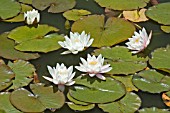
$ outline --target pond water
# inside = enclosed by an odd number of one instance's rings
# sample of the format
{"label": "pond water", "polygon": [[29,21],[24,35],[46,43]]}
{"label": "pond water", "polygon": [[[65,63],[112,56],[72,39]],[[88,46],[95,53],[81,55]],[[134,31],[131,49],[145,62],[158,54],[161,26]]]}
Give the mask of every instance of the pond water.
{"label": "pond water", "polygon": [[[66,64],[66,66],[74,65],[74,66],[78,65],[80,61],[79,57],[86,57],[87,54],[92,52],[95,48],[89,48],[86,50],[76,55],[71,54],[67,55],[61,55],[59,54],[65,50],[61,49],[54,51],[46,53],[40,53],[41,57],[37,59],[29,61],[35,66],[37,71],[36,71],[39,76],[40,81],[47,84],[51,84],[42,78],[42,76],[46,76],[49,75],[46,65],[55,66],[57,62],[58,63],[62,63]],[[166,47],[169,43],[170,45],[170,35],[165,33],[160,29],[160,25],[159,25],[155,22],[150,20],[150,21],[142,23],[142,22],[138,24],[143,27],[147,28],[147,31],[153,30],[153,37],[151,42],[149,46],[148,45],[149,52],[153,51],[157,48],[162,47]],[[47,10],[41,12],[41,17],[40,24],[47,24],[56,27],[60,29],[59,34],[63,34],[65,35],[69,33],[69,30],[65,29],[64,25],[66,20],[62,15],[63,14],[56,14],[48,13]],[[149,107],[168,108],[163,102],[161,96],[161,94],[153,94],[140,91],[138,92],[134,92],[142,99],[142,103],[141,108]],[[104,12],[104,8],[101,8],[97,3],[92,0],[76,0],[77,4],[76,3],[75,9],[84,9],[88,10],[92,12],[92,14],[103,14]],[[18,26],[26,25],[23,23],[12,23],[0,22],[0,33],[6,32],[11,30]],[[62,108],[56,111],[56,113],[71,113],[78,112],[80,111],[75,111],[71,110],[66,104]],[[97,107],[94,107],[96,108],[91,110],[80,112],[82,113],[103,113],[103,111]],[[169,0],[159,0],[159,2],[169,2]],[[76,71],[77,75],[81,73],[77,72]],[[48,110],[45,112],[50,113]],[[67,92],[67,91],[68,90],[64,91]]]}

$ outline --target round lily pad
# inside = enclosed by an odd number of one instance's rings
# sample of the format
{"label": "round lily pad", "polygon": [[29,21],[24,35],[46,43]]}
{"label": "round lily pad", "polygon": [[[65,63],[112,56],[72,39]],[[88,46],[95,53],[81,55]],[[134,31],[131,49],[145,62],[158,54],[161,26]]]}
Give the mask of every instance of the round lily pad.
{"label": "round lily pad", "polygon": [[67,20],[71,20],[75,21],[83,17],[83,16],[91,14],[92,13],[86,10],[80,9],[71,9],[73,10],[69,10],[63,13],[63,15]]}
{"label": "round lily pad", "polygon": [[159,73],[154,70],[144,70],[133,76],[133,80],[132,80],[134,85],[139,89],[143,90],[141,91],[146,91],[152,93],[159,93],[161,92],[170,90],[170,77],[168,76],[162,75],[164,74]]}
{"label": "round lily pad", "polygon": [[71,94],[67,93],[67,97],[69,100],[69,102],[70,100],[72,104],[73,103],[77,105],[88,105],[90,103],[83,102],[75,99],[71,96],[69,95]]}
{"label": "round lily pad", "polygon": [[71,102],[67,102],[67,104],[72,110],[81,111],[89,110],[94,108],[95,106],[95,104],[83,105],[84,106],[80,105],[77,105]]}
{"label": "round lily pad", "polygon": [[127,93],[121,100],[110,103],[104,104],[98,104],[99,108],[101,108],[104,112],[115,113],[133,113],[138,110],[141,104],[141,101],[139,97],[134,93],[130,92],[131,93]]}
{"label": "round lily pad", "polygon": [[146,11],[146,15],[151,19],[161,24],[168,25],[170,25],[170,18],[169,20],[170,16],[170,11],[169,13],[170,7],[170,3],[168,2],[166,3],[162,3],[155,5],[151,7]]}
{"label": "round lily pad", "polygon": [[137,111],[140,113],[169,113],[168,109],[161,109],[154,107],[150,108],[144,108]]}
{"label": "round lily pad", "polygon": [[170,46],[165,47],[167,48],[159,48],[155,50],[152,54],[152,58],[150,59],[149,60],[149,64],[153,67],[157,69],[159,69],[170,73],[170,65],[169,60],[170,62],[170,56],[169,58],[170,54]]}
{"label": "round lily pad", "polygon": [[0,18],[5,19],[10,18],[15,16],[21,11],[21,7],[19,3],[14,0],[0,0]]}
{"label": "round lily pad", "polygon": [[[81,78],[80,77],[75,80],[77,85],[72,87],[72,88],[69,89],[69,94],[74,98],[80,101],[92,103],[105,103],[114,101],[122,97],[126,92],[123,84],[120,82],[114,79],[108,77],[107,79],[106,77],[106,81],[101,81],[94,78],[90,78],[87,76]],[[78,85],[82,85],[80,86],[76,86]]]}
{"label": "round lily pad", "polygon": [[161,28],[164,32],[169,33],[170,33],[170,26],[161,26]]}
{"label": "round lily pad", "polygon": [[108,1],[104,0],[95,0],[100,6],[116,10],[129,10],[141,8],[145,7],[147,4],[146,2],[148,1],[140,0],[106,0]]}
{"label": "round lily pad", "polygon": [[94,47],[111,46],[124,41],[128,39],[128,38],[132,36],[135,30],[135,29],[134,25],[127,21],[119,18],[116,18],[112,17],[105,21],[105,17],[102,15],[89,15],[91,16],[84,17],[81,19],[73,23],[72,28],[71,28],[73,32],[77,32],[81,33],[83,31],[87,32],[85,33],[90,33],[92,39],[93,37],[94,39],[92,46]]}
{"label": "round lily pad", "polygon": [[137,55],[133,55],[133,57],[131,52],[129,52],[129,51],[126,47],[122,46],[115,46],[117,47],[109,48],[96,49],[94,54],[97,55],[102,54],[103,57],[107,59],[108,60],[104,60],[112,66],[112,70],[109,72],[107,73],[112,74],[130,74],[137,73],[135,72],[145,69],[147,65],[146,60],[147,62],[147,58],[138,57]]}
{"label": "round lily pad", "polygon": [[14,48],[15,44],[14,41],[7,38],[8,33],[4,33],[0,35],[0,56],[4,58],[14,60],[21,59],[26,60],[35,59],[39,57],[40,56],[36,53],[27,53],[21,52],[15,49]]}
{"label": "round lily pad", "polygon": [[67,10],[71,9],[75,6],[76,2],[75,0],[33,0],[32,3],[32,4],[35,8],[40,10],[44,10],[48,7],[49,7],[48,12],[54,13],[58,13],[63,12]]}

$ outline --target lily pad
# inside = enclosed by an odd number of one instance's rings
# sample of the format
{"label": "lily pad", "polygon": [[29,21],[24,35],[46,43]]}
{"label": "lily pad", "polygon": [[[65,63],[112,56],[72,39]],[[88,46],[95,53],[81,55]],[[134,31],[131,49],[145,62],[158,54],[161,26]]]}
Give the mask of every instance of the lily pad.
{"label": "lily pad", "polygon": [[106,81],[101,81],[94,78],[91,78],[87,76],[85,76],[81,78],[79,77],[75,80],[77,85],[82,85],[80,86],[73,86],[73,87],[69,89],[69,94],[74,98],[80,101],[91,103],[105,103],[114,101],[122,97],[126,92],[123,84],[120,82],[114,79],[108,77],[107,76]]}
{"label": "lily pad", "polygon": [[155,50],[152,54],[152,58],[150,59],[149,60],[149,64],[153,67],[157,69],[165,71],[170,73],[170,65],[169,60],[170,62],[170,56],[169,58],[170,54],[170,46],[165,47],[167,48],[159,48]]}
{"label": "lily pad", "polygon": [[58,91],[54,93],[53,88],[52,86],[48,87],[45,87],[44,84],[40,84],[41,83],[37,84],[31,84],[30,87],[33,93],[38,96],[38,100],[43,104],[44,107],[45,105],[45,108],[59,109],[60,108],[64,105],[65,99],[64,94],[62,92]]}
{"label": "lily pad", "polygon": [[72,110],[81,111],[89,110],[94,108],[95,106],[95,104],[91,104],[82,106],[83,105],[77,105],[71,102],[67,102],[67,104]]}
{"label": "lily pad", "polygon": [[67,97],[69,100],[70,101],[77,105],[88,105],[90,103],[83,102],[75,99],[71,96],[69,95],[71,94],[67,93]]}
{"label": "lily pad", "polygon": [[169,91],[170,89],[170,77],[168,76],[162,75],[164,74],[159,73],[154,70],[145,70],[138,73],[138,74],[133,76],[133,83],[137,88],[143,90],[141,91],[146,91],[152,93],[159,93],[165,91]]}
{"label": "lily pad", "polygon": [[117,47],[109,48],[97,49],[94,54],[97,55],[102,54],[103,57],[108,59],[107,62],[112,65],[112,70],[109,72],[107,73],[112,74],[130,74],[137,73],[135,72],[145,69],[147,65],[146,60],[147,62],[147,58],[144,58],[136,56],[137,55],[132,56],[132,55],[126,47],[122,46],[115,46]]}
{"label": "lily pad", "polygon": [[150,108],[144,108],[137,111],[140,113],[169,113],[168,109],[161,109],[154,107]]}
{"label": "lily pad", "polygon": [[131,10],[145,7],[147,4],[146,2],[148,1],[140,0],[127,0],[129,1],[125,0],[106,0],[108,1],[102,0],[95,0],[100,6],[116,10]]}
{"label": "lily pad", "polygon": [[32,4],[32,0],[19,0],[19,2],[26,4]]}
{"label": "lily pad", "polygon": [[44,37],[42,36],[44,36],[48,33],[54,31],[56,31],[54,32],[58,31],[58,29],[52,26],[44,25],[39,25],[36,27],[24,26],[18,27],[14,29],[10,32],[8,36],[9,38],[14,40],[18,43],[20,43],[24,41],[27,41],[33,39],[40,39]]}
{"label": "lily pad", "polygon": [[13,81],[13,85],[11,87],[12,89],[16,89],[21,87],[23,86],[27,86],[33,79],[33,75],[35,71],[35,69],[33,65],[26,61],[20,60],[15,61],[14,63],[10,62],[9,61],[8,66],[12,69],[15,74],[15,79]]}
{"label": "lily pad", "polygon": [[121,100],[110,103],[104,104],[98,104],[99,108],[101,108],[104,112],[115,113],[133,113],[138,110],[141,104],[141,101],[139,97],[134,93],[130,92],[131,93],[127,93],[124,98],[121,99]]}
{"label": "lily pad", "polygon": [[[3,112],[6,113],[23,113],[21,112],[14,107],[10,102],[9,100],[10,94],[11,93],[5,92],[1,92],[0,95],[0,109],[5,111]],[[0,113],[4,113],[2,112],[0,111]]]}
{"label": "lily pad", "polygon": [[164,32],[169,33],[170,33],[170,26],[161,26],[161,28]]}
{"label": "lily pad", "polygon": [[149,8],[146,12],[146,15],[151,19],[161,24],[168,25],[170,25],[170,18],[169,20],[170,16],[170,11],[169,13],[170,7],[170,3],[168,2],[166,3],[161,3],[157,5],[153,5],[155,6]]}
{"label": "lily pad", "polygon": [[141,9],[138,11],[139,10],[127,11],[123,11],[123,16],[127,19],[133,22],[141,22],[149,20],[148,19],[145,14],[145,13],[147,9],[143,9],[145,8]]}
{"label": "lily pad", "polygon": [[49,7],[48,12],[54,13],[58,13],[63,12],[67,10],[71,9],[76,5],[76,1],[74,0],[33,0],[32,3],[32,4],[35,8],[40,10],[44,10]]}
{"label": "lily pad", "polygon": [[71,20],[75,21],[83,17],[83,16],[91,14],[91,12],[86,10],[80,9],[71,9],[73,10],[69,10],[63,13],[63,15],[67,20]]}
{"label": "lily pad", "polygon": [[23,88],[19,88],[21,89],[18,89],[12,92],[10,96],[10,100],[13,106],[15,106],[15,107],[23,112],[42,112],[46,109],[45,106],[42,105],[42,104],[37,97],[38,96],[33,94],[27,90]]}
{"label": "lily pad", "polygon": [[58,41],[63,41],[64,39],[65,38],[61,35],[55,34],[49,34],[51,35],[47,35],[42,38],[38,39],[34,39],[27,41],[25,41],[21,43],[14,47],[18,50],[23,51],[41,52],[43,52],[47,53],[47,52],[56,50],[62,47],[58,44]]}
{"label": "lily pad", "polygon": [[134,25],[127,21],[119,18],[116,18],[112,17],[107,20],[106,19],[106,24],[104,18],[106,18],[102,15],[92,15],[83,18],[73,23],[72,28],[71,28],[73,32],[77,32],[81,33],[82,31],[86,31],[86,33],[90,33],[91,37],[95,39],[94,40],[92,46],[94,47],[111,46],[124,41],[128,39],[128,38],[132,36],[135,30],[135,29]]}
{"label": "lily pad", "polygon": [[18,51],[15,49],[14,48],[15,44],[14,41],[7,38],[8,33],[4,33],[0,35],[0,56],[4,58],[14,60],[21,59],[26,60],[35,59],[39,57],[40,56],[36,53],[26,53]]}
{"label": "lily pad", "polygon": [[21,7],[19,3],[14,0],[0,0],[0,18],[5,19],[10,18],[15,16],[21,11]]}

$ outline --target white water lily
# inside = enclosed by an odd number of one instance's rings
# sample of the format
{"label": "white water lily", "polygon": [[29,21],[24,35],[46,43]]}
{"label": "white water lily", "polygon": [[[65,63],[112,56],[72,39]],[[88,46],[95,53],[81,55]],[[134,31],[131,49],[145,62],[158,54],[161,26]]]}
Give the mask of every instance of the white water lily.
{"label": "white water lily", "polygon": [[144,27],[141,32],[141,30],[139,30],[139,33],[135,32],[134,31],[134,36],[131,37],[133,38],[129,38],[129,42],[125,43],[128,47],[127,48],[133,51],[132,52],[133,54],[138,53],[144,50],[149,44],[151,39],[152,34],[152,30],[149,35],[149,37],[145,29]]}
{"label": "white water lily", "polygon": [[71,53],[76,54],[80,51],[84,51],[83,50],[91,45],[94,39],[90,39],[90,34],[85,34],[85,31],[84,31],[80,34],[77,32],[74,33],[70,32],[70,38],[67,36],[65,36],[65,40],[64,42],[60,41],[58,43],[64,48],[69,50],[62,53],[63,54],[67,54]]}
{"label": "white water lily", "polygon": [[40,20],[40,15],[37,10],[33,9],[32,11],[28,11],[25,13],[24,14],[24,19],[26,19],[26,23],[29,25],[34,24],[32,23],[37,22],[37,24]]}
{"label": "white water lily", "polygon": [[109,66],[111,65],[109,64],[103,65],[104,63],[104,57],[102,57],[101,53],[97,58],[93,55],[92,57],[89,53],[87,56],[87,62],[85,59],[81,58],[80,58],[82,62],[82,65],[80,62],[80,66],[75,66],[76,69],[83,72],[87,72],[88,73],[90,77],[94,77],[95,76],[99,78],[100,79],[105,80],[106,78],[101,74],[104,73],[108,72],[113,68]]}
{"label": "white water lily", "polygon": [[58,62],[55,68],[54,66],[53,68],[49,66],[47,66],[48,70],[52,77],[52,78],[44,76],[43,77],[47,80],[54,83],[54,84],[58,85],[58,89],[62,91],[64,91],[65,87],[65,85],[69,86],[74,84],[76,82],[72,80],[75,75],[75,72],[73,73],[72,74],[73,70],[73,66],[71,66],[67,69],[65,65],[62,63],[61,66]]}

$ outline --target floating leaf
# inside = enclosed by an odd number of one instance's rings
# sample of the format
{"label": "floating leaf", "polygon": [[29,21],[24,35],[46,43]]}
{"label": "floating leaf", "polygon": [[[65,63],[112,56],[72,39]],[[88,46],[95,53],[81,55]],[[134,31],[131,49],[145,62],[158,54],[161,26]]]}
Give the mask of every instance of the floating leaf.
{"label": "floating leaf", "polygon": [[35,8],[40,10],[44,10],[48,7],[49,7],[48,12],[54,13],[58,13],[63,12],[67,10],[72,9],[75,5],[76,4],[75,0],[33,0],[32,4]]}
{"label": "floating leaf", "polygon": [[56,50],[60,48],[61,47],[58,43],[58,41],[63,41],[64,39],[65,38],[61,35],[55,34],[49,34],[51,35],[46,35],[45,37],[38,39],[34,39],[27,41],[25,41],[14,47],[18,50],[23,51],[29,51],[36,52],[34,51],[39,52],[43,52],[47,53],[47,52]]}
{"label": "floating leaf", "polygon": [[59,91],[54,93],[53,88],[52,86],[48,87],[45,87],[44,84],[31,84],[30,87],[32,91],[34,94],[34,95],[38,95],[38,100],[47,108],[57,109],[61,108],[64,104],[65,100],[64,94],[63,93]]}
{"label": "floating leaf", "polygon": [[24,41],[27,41],[33,39],[38,39],[43,38],[43,36],[50,32],[54,31],[58,31],[58,29],[54,27],[46,25],[39,25],[36,27],[24,26],[18,27],[14,29],[9,33],[8,37],[14,40],[18,43],[20,43]]}
{"label": "floating leaf", "polygon": [[21,8],[20,4],[14,0],[0,0],[0,18],[5,19],[10,18],[15,16],[20,12]]}
{"label": "floating leaf", "polygon": [[81,78],[79,76],[76,80],[76,84],[83,85],[85,86],[76,86],[72,87],[69,91],[70,96],[71,96],[76,99],[80,101],[92,103],[105,103],[114,101],[122,97],[126,92],[123,84],[120,82],[114,79],[108,77],[107,79],[106,77],[106,81],[104,81],[96,80],[95,78],[91,78],[86,76]]}
{"label": "floating leaf", "polygon": [[113,18],[115,17],[110,18],[105,22],[104,18],[106,18],[102,15],[90,15],[92,16],[85,17],[75,22],[74,23],[72,26],[72,31],[75,32],[79,32],[86,31],[86,33],[90,33],[91,37],[95,39],[94,40],[92,46],[94,47],[111,46],[124,41],[128,39],[128,38],[132,36],[135,30],[135,27],[129,22],[125,20],[118,18]]}
{"label": "floating leaf", "polygon": [[133,113],[137,110],[138,110],[141,104],[141,101],[139,97],[134,93],[130,92],[131,93],[127,93],[124,98],[121,99],[121,100],[110,103],[104,104],[98,104],[99,108],[101,108],[104,112],[115,113]]}
{"label": "floating leaf", "polygon": [[27,90],[23,88],[19,88],[21,89],[18,89],[12,92],[10,98],[11,103],[18,109],[22,111],[23,112],[42,112],[46,109],[38,99],[37,95],[32,94],[32,93]]}
{"label": "floating leaf", "polygon": [[162,98],[165,104],[170,107],[170,91],[167,92],[162,94]]}
{"label": "floating leaf", "polygon": [[67,104],[72,110],[81,111],[89,110],[94,108],[95,106],[95,104],[83,105],[84,106],[80,105],[77,105],[71,102],[67,102]]}
{"label": "floating leaf", "polygon": [[[1,113],[3,113],[3,112],[1,112],[1,110],[4,110],[4,112],[5,113],[23,113],[21,112],[14,107],[10,102],[9,99],[10,93],[6,92],[1,92],[0,95],[0,109],[1,109],[0,112]],[[24,100],[24,99],[23,98],[23,100]]]}
{"label": "floating leaf", "polygon": [[169,20],[170,16],[170,11],[169,13],[170,7],[170,3],[169,2],[167,3],[161,3],[157,5],[153,5],[155,6],[149,8],[146,12],[146,15],[151,19],[161,24],[168,25],[170,25],[170,18]]}
{"label": "floating leaf", "polygon": [[19,0],[19,2],[27,4],[32,4],[32,0]]}
{"label": "floating leaf", "polygon": [[157,72],[154,70],[145,70],[138,73],[138,74],[133,76],[133,83],[137,88],[143,90],[141,91],[146,91],[152,93],[159,93],[161,92],[170,90],[170,77],[162,75],[162,74]]}
{"label": "floating leaf", "polygon": [[132,56],[132,55],[126,47],[120,46],[115,46],[117,47],[109,48],[97,49],[94,54],[97,55],[102,54],[102,56],[108,59],[107,62],[112,65],[112,70],[109,72],[107,73],[112,74],[129,74],[136,73],[136,72],[144,69],[145,67],[146,69],[147,63],[146,65],[147,58],[145,58],[137,57],[136,55]]}
{"label": "floating leaf", "polygon": [[170,73],[170,65],[169,60],[170,62],[170,56],[169,58],[170,54],[170,46],[167,46],[167,48],[161,48],[157,49],[152,53],[152,57],[149,61],[149,63],[152,67],[165,71]]}
{"label": "floating leaf", "polygon": [[88,105],[89,103],[84,102],[77,100],[72,97],[71,97],[69,93],[67,93],[67,97],[69,100],[77,105]]}
{"label": "floating leaf", "polygon": [[164,32],[169,33],[170,33],[170,26],[161,26],[161,28]]}
{"label": "floating leaf", "polygon": [[140,113],[169,113],[168,109],[161,109],[154,107],[150,108],[144,108],[137,111]]}
{"label": "floating leaf", "polygon": [[123,16],[127,19],[133,22],[138,22],[147,21],[148,20],[146,16],[145,15],[145,11],[148,9],[143,9],[145,8],[141,9],[138,11],[139,10],[127,11],[123,11]]}
{"label": "floating leaf", "polygon": [[147,4],[144,0],[106,0],[108,1],[102,0],[95,0],[100,6],[116,10],[129,10],[141,8],[145,7]]}
{"label": "floating leaf", "polygon": [[13,80],[13,84],[11,88],[14,89],[15,89],[19,88],[23,86],[27,86],[33,79],[33,75],[35,71],[35,69],[33,65],[26,61],[20,60],[18,60],[13,63],[9,62],[8,65],[13,71],[15,74],[15,79]]}
{"label": "floating leaf", "polygon": [[67,20],[71,20],[75,21],[83,17],[83,16],[91,14],[92,13],[86,10],[80,9],[71,9],[73,10],[69,10],[63,13],[63,15]]}
{"label": "floating leaf", "polygon": [[125,85],[126,89],[126,90],[130,92],[131,91],[138,91],[138,89],[134,86],[132,82],[132,77],[134,76],[130,75],[128,76],[110,76],[113,78],[121,82]]}
{"label": "floating leaf", "polygon": [[39,57],[39,55],[35,53],[26,53],[18,51],[14,49],[14,45],[15,45],[14,41],[7,38],[8,33],[4,33],[0,35],[0,56],[4,58],[14,60],[21,59],[26,60],[35,59]]}

